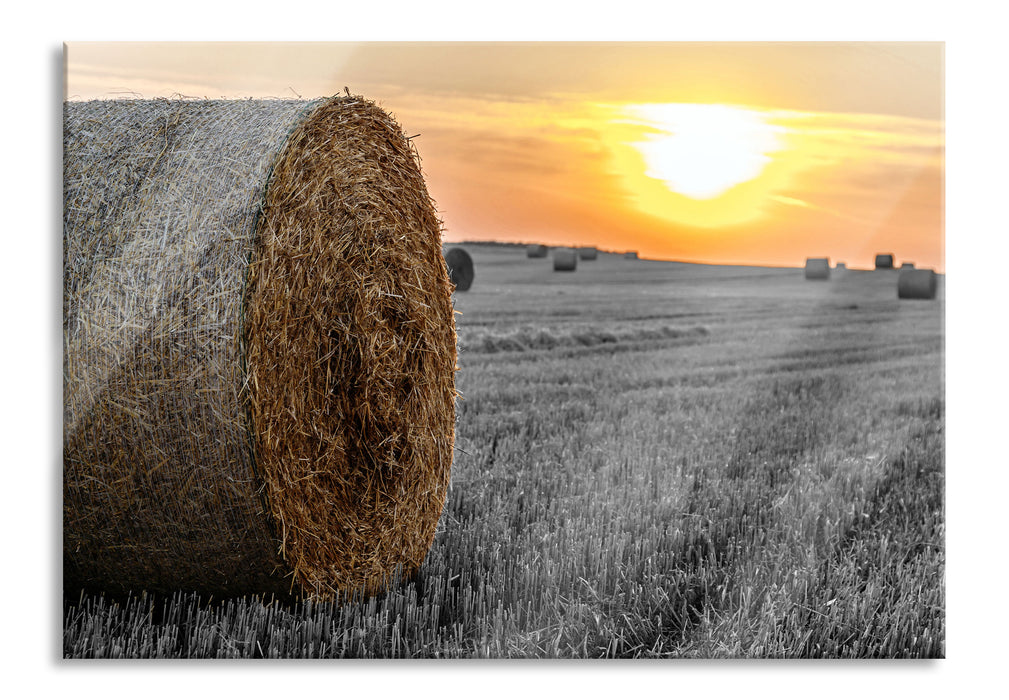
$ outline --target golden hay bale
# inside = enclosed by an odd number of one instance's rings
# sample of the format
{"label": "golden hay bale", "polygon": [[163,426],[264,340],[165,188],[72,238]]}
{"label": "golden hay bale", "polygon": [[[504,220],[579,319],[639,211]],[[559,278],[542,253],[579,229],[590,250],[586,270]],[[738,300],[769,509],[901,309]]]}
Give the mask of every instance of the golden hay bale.
{"label": "golden hay bale", "polygon": [[448,250],[445,256],[445,260],[450,280],[457,291],[466,291],[471,287],[474,277],[474,266],[471,256],[462,248],[455,247]]}
{"label": "golden hay bale", "polygon": [[875,269],[892,269],[894,264],[894,258],[892,254],[877,254],[875,257]]}
{"label": "golden hay bale", "polygon": [[805,279],[810,280],[825,280],[830,278],[830,266],[828,258],[807,258],[805,265],[804,272]]}
{"label": "golden hay bale", "polygon": [[570,248],[557,248],[553,250],[553,267],[554,271],[575,271],[577,267],[578,255],[574,249]]}
{"label": "golden hay bale", "polygon": [[64,585],[123,592],[191,589],[226,595],[293,592],[328,597],[343,591],[381,591],[398,570],[408,574],[419,567],[431,544],[447,492],[454,442],[456,339],[450,285],[440,249],[441,226],[425,185],[415,150],[393,119],[370,101],[350,96],[309,102],[273,100],[213,101],[126,100],[64,103]]}
{"label": "golden hay bale", "polygon": [[898,299],[935,299],[937,286],[937,274],[931,269],[901,269],[898,278]]}
{"label": "golden hay bale", "polygon": [[625,252],[624,257],[626,259],[632,259],[636,260],[639,257],[637,252],[635,251],[627,251],[629,252]]}
{"label": "golden hay bale", "polygon": [[527,245],[526,254],[528,258],[546,258],[548,251],[547,246],[540,244]]}
{"label": "golden hay bale", "polygon": [[597,260],[597,249],[594,247],[579,247],[578,250],[578,257],[582,260]]}

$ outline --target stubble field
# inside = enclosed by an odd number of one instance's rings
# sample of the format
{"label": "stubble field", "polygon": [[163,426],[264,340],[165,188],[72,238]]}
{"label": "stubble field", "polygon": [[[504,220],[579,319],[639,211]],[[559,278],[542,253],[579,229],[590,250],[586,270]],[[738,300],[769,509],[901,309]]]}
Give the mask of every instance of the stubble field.
{"label": "stubble field", "polygon": [[640,260],[604,253],[570,273],[553,272],[550,259],[527,259],[523,246],[464,245],[474,258],[476,277],[471,290],[455,294],[459,343],[457,438],[452,484],[435,542],[418,576],[378,598],[323,604],[253,600],[214,601],[181,592],[170,601],[141,595],[120,601],[65,592],[63,647],[66,657],[862,657],[944,657],[945,650],[943,282],[936,301],[897,300],[897,271],[835,271],[829,281],[805,281],[801,269],[694,265]]}

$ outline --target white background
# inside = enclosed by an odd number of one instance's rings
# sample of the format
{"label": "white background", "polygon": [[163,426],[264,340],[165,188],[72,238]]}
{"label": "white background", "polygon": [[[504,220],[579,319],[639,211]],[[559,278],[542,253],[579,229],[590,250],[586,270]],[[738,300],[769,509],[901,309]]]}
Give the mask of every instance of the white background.
{"label": "white background", "polygon": [[[0,658],[8,697],[132,698],[227,697],[497,697],[796,697],[833,698],[994,696],[1004,684],[1006,559],[1007,392],[1006,291],[1009,179],[1006,25],[999,3],[854,0],[836,4],[795,0],[589,3],[524,0],[502,3],[384,0],[380,2],[237,2],[212,5],[209,1],[131,2],[15,3],[4,10],[2,144],[2,276],[2,464],[3,606]],[[134,40],[385,41],[428,40],[687,40],[946,41],[947,206],[946,211],[947,326],[947,660],[927,662],[410,662],[117,662],[68,662],[61,659],[61,613],[55,576],[60,558],[61,361],[61,165],[62,41]]]}

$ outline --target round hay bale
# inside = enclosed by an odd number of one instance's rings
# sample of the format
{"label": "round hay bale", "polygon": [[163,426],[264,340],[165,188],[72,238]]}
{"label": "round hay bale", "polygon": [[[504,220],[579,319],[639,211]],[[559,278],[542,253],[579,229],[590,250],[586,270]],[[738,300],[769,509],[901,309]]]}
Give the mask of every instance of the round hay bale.
{"label": "round hay bale", "polygon": [[805,279],[810,280],[825,280],[830,278],[830,266],[828,258],[807,258],[805,265],[804,272]]}
{"label": "round hay bale", "polygon": [[596,247],[578,247],[578,257],[582,260],[596,260],[598,253]]}
{"label": "round hay bale", "polygon": [[846,263],[844,262],[838,262],[835,266],[835,270],[838,271],[845,271],[847,270]]}
{"label": "round hay bale", "polygon": [[526,254],[528,258],[546,258],[548,251],[547,246],[540,244],[527,245]]}
{"label": "round hay bale", "polygon": [[278,100],[119,100],[64,103],[64,585],[115,592],[195,590],[222,595],[293,594],[331,597],[342,592],[383,590],[398,571],[406,575],[418,568],[431,545],[447,492],[454,443],[456,337],[449,279],[441,256],[440,225],[412,144],[389,115],[364,98],[347,96],[309,102]]}
{"label": "round hay bale", "polygon": [[875,269],[892,269],[894,265],[894,256],[891,254],[877,254],[875,257]]}
{"label": "round hay bale", "polygon": [[898,278],[898,299],[935,299],[937,286],[937,274],[931,269],[901,269]]}
{"label": "round hay bale", "polygon": [[570,248],[557,248],[553,250],[553,267],[554,271],[575,271],[577,267],[578,255],[574,249]]}
{"label": "round hay bale", "polygon": [[638,253],[635,251],[627,251],[629,252],[625,252],[624,257],[625,259],[629,259],[636,260],[639,258]]}
{"label": "round hay bale", "polygon": [[448,250],[445,256],[445,260],[450,280],[457,291],[467,291],[471,287],[474,277],[474,265],[471,257],[464,249],[456,247]]}
{"label": "round hay bale", "polygon": [[900,267],[901,270],[908,269],[915,269],[915,266],[913,262],[903,262]]}

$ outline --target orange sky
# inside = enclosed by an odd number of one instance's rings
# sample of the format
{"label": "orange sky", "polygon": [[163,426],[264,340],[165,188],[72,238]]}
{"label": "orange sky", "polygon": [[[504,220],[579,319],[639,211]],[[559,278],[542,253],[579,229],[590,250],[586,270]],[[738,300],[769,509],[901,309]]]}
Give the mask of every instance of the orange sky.
{"label": "orange sky", "polygon": [[72,99],[133,96],[256,97],[312,97],[340,93],[345,86],[378,102],[415,138],[430,189],[445,222],[445,240],[503,240],[594,245],[613,250],[638,250],[643,257],[712,262],[801,265],[807,256],[826,256],[854,267],[870,267],[875,252],[892,252],[897,260],[944,270],[944,154],[943,45],[939,43],[454,43],[69,43],[66,49],[66,95]]}

